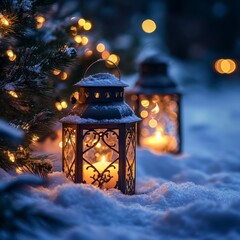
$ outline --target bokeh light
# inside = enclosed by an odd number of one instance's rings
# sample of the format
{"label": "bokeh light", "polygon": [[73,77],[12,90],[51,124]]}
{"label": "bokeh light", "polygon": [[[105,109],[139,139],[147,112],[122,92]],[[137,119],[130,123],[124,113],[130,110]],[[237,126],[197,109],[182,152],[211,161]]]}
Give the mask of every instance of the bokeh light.
{"label": "bokeh light", "polygon": [[236,62],[234,60],[230,59],[219,59],[215,62],[214,66],[216,71],[221,74],[229,74],[233,73],[236,69],[237,65],[236,67]]}
{"label": "bokeh light", "polygon": [[153,20],[149,19],[147,19],[143,21],[142,24],[142,30],[147,33],[153,33],[156,29],[156,24]]}

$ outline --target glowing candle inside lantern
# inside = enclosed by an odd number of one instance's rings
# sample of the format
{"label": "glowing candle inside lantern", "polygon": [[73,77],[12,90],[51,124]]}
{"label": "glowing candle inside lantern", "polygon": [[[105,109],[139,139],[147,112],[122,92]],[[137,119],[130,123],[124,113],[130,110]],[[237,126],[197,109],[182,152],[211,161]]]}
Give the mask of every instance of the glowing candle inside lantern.
{"label": "glowing candle inside lantern", "polygon": [[[99,162],[93,163],[92,166],[88,164],[87,163],[83,165],[83,170],[84,182],[85,180],[87,184],[91,184],[95,181],[95,186],[96,185],[100,184],[99,183],[97,180],[96,182],[95,179],[100,179],[100,178],[109,180],[102,185],[102,187],[107,189],[110,188],[114,188],[118,180],[118,163],[111,164],[111,162],[108,162],[105,155],[102,155],[101,157],[101,161]],[[99,147],[99,144],[97,144],[98,146],[96,147]]]}
{"label": "glowing candle inside lantern", "polygon": [[159,130],[158,129],[154,135],[155,136],[151,136],[143,139],[142,141],[143,146],[148,147],[152,147],[150,148],[156,151],[164,152],[168,151],[168,150],[176,147],[176,141],[175,137],[166,135],[164,134],[164,130],[162,129]]}

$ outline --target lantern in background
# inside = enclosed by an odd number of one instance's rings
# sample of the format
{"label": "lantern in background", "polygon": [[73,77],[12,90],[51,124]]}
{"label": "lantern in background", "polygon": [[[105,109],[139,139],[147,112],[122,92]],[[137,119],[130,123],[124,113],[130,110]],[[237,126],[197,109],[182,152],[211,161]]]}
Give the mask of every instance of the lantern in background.
{"label": "lantern in background", "polygon": [[148,148],[159,153],[177,153],[181,152],[181,135],[180,112],[181,108],[180,106],[181,96],[176,85],[167,75],[167,64],[157,57],[153,56],[145,59],[140,65],[141,68],[140,73],[140,77],[133,90],[128,91],[126,97],[129,104],[133,109],[137,115],[141,116],[144,119],[138,125],[138,143],[140,146]]}
{"label": "lantern in background", "polygon": [[92,184],[104,189],[116,188],[127,194],[133,194],[135,190],[136,162],[136,122],[140,120],[134,113],[130,107],[124,102],[124,89],[127,85],[112,75],[105,73],[99,73],[83,79],[74,86],[79,87],[79,97],[75,105],[68,116],[61,119],[63,126],[63,171],[69,179],[77,183],[83,183]]}

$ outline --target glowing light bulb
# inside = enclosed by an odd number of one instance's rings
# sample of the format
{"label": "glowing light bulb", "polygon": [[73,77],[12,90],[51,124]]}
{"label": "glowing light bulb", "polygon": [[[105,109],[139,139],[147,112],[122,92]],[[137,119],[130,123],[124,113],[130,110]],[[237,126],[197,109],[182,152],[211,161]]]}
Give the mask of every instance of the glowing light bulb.
{"label": "glowing light bulb", "polygon": [[84,30],[88,31],[92,28],[92,24],[88,21],[84,24],[84,27],[83,25]]}
{"label": "glowing light bulb", "polygon": [[60,79],[61,77],[61,80],[66,80],[68,76],[66,72],[62,72],[61,75]]}
{"label": "glowing light bulb", "polygon": [[13,51],[9,49],[9,50],[6,51],[6,52],[8,56],[9,57],[13,57],[14,55]]}
{"label": "glowing light bulb", "polygon": [[0,16],[0,21],[3,25],[8,26],[9,26],[9,22],[6,17],[4,17],[1,13]]}
{"label": "glowing light bulb", "polygon": [[83,36],[82,39],[82,45],[87,45],[88,41],[89,41],[87,37],[85,36]]}
{"label": "glowing light bulb", "polygon": [[80,25],[81,27],[85,25],[86,21],[85,19],[81,18],[78,20],[79,27]]}
{"label": "glowing light bulb", "polygon": [[60,102],[56,102],[55,105],[55,106],[59,112],[60,111],[63,109],[61,103]]}
{"label": "glowing light bulb", "polygon": [[9,91],[8,94],[9,94],[15,98],[18,98],[18,96],[16,92],[14,91]]}
{"label": "glowing light bulb", "polygon": [[82,42],[82,37],[80,35],[76,35],[74,38],[75,42],[80,43]]}
{"label": "glowing light bulb", "polygon": [[101,143],[99,141],[96,145],[97,148],[101,148]]}
{"label": "glowing light bulb", "polygon": [[62,148],[62,141],[60,141],[59,144],[59,148]]}
{"label": "glowing light bulb", "polygon": [[15,162],[15,158],[14,154],[9,151],[7,151],[8,156],[10,161],[13,162]]}
{"label": "glowing light bulb", "polygon": [[99,43],[98,45],[97,43],[96,50],[101,53],[102,52],[105,50],[105,45],[103,43]]}
{"label": "glowing light bulb", "polygon": [[56,69],[54,69],[53,72],[54,75],[58,75],[62,72],[60,70]]}
{"label": "glowing light bulb", "polygon": [[142,30],[147,33],[151,33],[155,31],[156,29],[156,24],[153,20],[149,19],[147,19],[143,21],[142,24]]}
{"label": "glowing light bulb", "polygon": [[145,110],[143,110],[143,112],[142,110],[140,114],[142,118],[146,118],[148,116],[148,112]]}
{"label": "glowing light bulb", "polygon": [[101,56],[102,56],[103,59],[107,59],[109,57],[110,53],[106,50],[104,51],[103,51]]}
{"label": "glowing light bulb", "polygon": [[61,104],[62,108],[64,108],[64,109],[68,107],[68,105],[66,101],[62,101]]}
{"label": "glowing light bulb", "polygon": [[108,57],[108,61],[109,60],[113,62],[106,62],[110,65],[113,65],[113,63],[116,64],[118,64],[119,60],[119,58],[116,54],[112,54]]}

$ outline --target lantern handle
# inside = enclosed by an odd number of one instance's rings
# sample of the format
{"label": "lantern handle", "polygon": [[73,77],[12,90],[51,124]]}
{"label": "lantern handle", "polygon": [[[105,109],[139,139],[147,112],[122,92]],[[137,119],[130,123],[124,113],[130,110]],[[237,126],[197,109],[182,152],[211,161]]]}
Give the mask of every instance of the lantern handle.
{"label": "lantern handle", "polygon": [[118,72],[119,77],[119,81],[121,77],[121,73],[119,67],[112,61],[108,59],[104,58],[105,59],[99,59],[90,64],[84,73],[83,79],[85,79],[86,75],[86,74],[92,66],[99,62],[103,61],[107,62],[111,62],[116,68]]}

